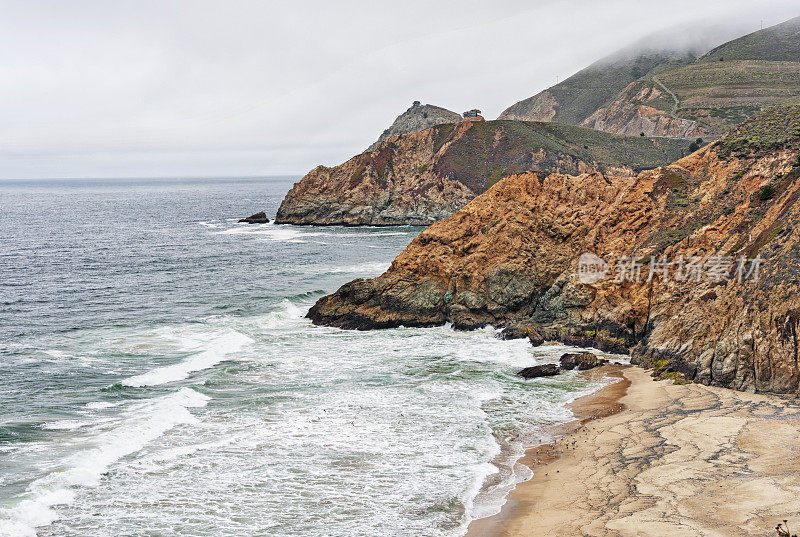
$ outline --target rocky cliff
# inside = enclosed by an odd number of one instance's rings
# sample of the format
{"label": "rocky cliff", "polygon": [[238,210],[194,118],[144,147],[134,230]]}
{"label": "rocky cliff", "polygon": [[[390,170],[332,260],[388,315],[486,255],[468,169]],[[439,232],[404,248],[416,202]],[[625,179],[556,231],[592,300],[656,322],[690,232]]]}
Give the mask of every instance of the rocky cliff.
{"label": "rocky cliff", "polygon": [[674,97],[664,88],[651,81],[640,80],[632,83],[609,105],[601,108],[583,121],[580,125],[608,132],[629,135],[645,134],[647,136],[663,136],[679,138],[691,138],[706,137],[710,135],[709,129],[693,120],[677,117],[670,112],[676,108]]}
{"label": "rocky cliff", "polygon": [[422,131],[441,124],[449,124],[461,122],[462,118],[459,114],[440,107],[428,104],[422,105],[419,101],[415,101],[410,108],[396,118],[392,125],[383,132],[377,141],[370,146],[366,151],[374,151],[382,141],[392,136]]}
{"label": "rocky cliff", "polygon": [[513,121],[465,121],[460,123],[438,125],[424,131],[390,137],[380,143],[374,151],[367,151],[336,167],[319,166],[310,172],[288,192],[277,213],[275,222],[303,225],[426,225],[450,215],[505,176],[530,170],[550,171],[576,174],[593,171],[623,175],[669,163],[687,152],[688,141],[618,136],[573,126]]}
{"label": "rocky cliff", "polygon": [[[456,328],[519,324],[538,337],[620,351],[631,350],[633,359],[699,382],[741,389],[798,393],[798,331],[800,307],[800,106],[764,112],[723,139],[671,165],[643,172],[636,177],[530,172],[505,178],[461,210],[423,231],[395,260],[388,271],[376,279],[356,280],[317,302],[308,315],[316,323],[357,329],[438,325],[451,321]],[[586,270],[585,252],[601,259],[588,256],[596,271]]]}

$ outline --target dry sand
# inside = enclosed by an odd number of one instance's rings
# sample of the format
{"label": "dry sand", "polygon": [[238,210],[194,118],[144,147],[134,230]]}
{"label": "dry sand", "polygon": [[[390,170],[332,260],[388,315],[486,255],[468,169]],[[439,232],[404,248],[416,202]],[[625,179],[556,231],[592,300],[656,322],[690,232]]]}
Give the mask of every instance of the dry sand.
{"label": "dry sand", "polygon": [[[604,369],[602,373],[621,374],[626,379],[574,404],[573,411],[584,420],[563,431],[566,436],[554,447],[542,446],[527,453],[525,462],[534,468],[534,478],[517,486],[499,515],[471,523],[467,537],[682,536],[774,536],[777,523],[788,518],[791,531],[800,531],[800,401],[794,398],[751,394],[694,384],[674,385],[669,381],[653,381],[645,370],[631,368]],[[591,416],[613,414],[598,420]]]}

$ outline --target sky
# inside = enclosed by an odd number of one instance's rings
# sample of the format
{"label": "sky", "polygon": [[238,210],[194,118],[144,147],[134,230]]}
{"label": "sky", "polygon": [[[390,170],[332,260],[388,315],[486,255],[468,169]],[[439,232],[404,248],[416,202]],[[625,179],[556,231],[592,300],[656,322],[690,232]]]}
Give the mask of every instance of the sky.
{"label": "sky", "polygon": [[0,178],[228,177],[303,174],[319,164],[336,165],[361,152],[416,99],[458,112],[477,107],[490,119],[515,102],[531,96],[606,55],[657,32],[679,38],[682,28],[707,23],[751,31],[800,15],[798,1],[664,0],[391,1],[103,0],[0,0]]}

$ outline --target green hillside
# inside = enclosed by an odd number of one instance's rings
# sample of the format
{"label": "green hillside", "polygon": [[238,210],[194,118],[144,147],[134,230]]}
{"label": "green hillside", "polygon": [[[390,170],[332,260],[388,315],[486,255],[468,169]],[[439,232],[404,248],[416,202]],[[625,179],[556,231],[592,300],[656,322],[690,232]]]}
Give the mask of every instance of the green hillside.
{"label": "green hillside", "polygon": [[587,128],[551,123],[498,120],[473,123],[469,130],[457,137],[449,139],[453,125],[434,126],[434,138],[440,147],[447,141],[451,142],[435,165],[438,173],[456,178],[477,191],[481,191],[497,182],[500,178],[529,170],[555,171],[559,169],[568,173],[579,173],[577,167],[564,162],[569,158],[596,166],[602,171],[611,171],[615,168],[629,168],[638,171],[668,164],[688,154],[689,142],[685,140],[615,135]]}
{"label": "green hillside", "polygon": [[626,60],[610,61],[606,60],[593,65],[577,73],[549,90],[560,105],[552,121],[557,123],[578,124],[600,107],[604,106],[631,83],[645,76],[692,63],[696,58],[692,53],[679,56],[668,53],[659,54],[654,53]]}
{"label": "green hillside", "polygon": [[693,120],[707,127],[712,134],[721,135],[762,109],[783,104],[800,103],[800,63],[781,61],[742,60],[732,61],[722,61],[697,63],[659,75],[659,80],[678,96],[681,102],[675,114],[682,118]]}
{"label": "green hillside", "polygon": [[[621,57],[617,55],[603,59],[582,70],[544,92],[519,102],[506,109],[498,119],[543,120],[576,125],[613,99],[631,83],[645,76],[689,64],[696,60],[697,56],[693,53],[651,52],[633,57]],[[542,116],[535,111],[543,105],[548,106],[555,99],[554,107],[555,114],[552,118]]]}
{"label": "green hillside", "polygon": [[724,44],[714,49],[701,58],[699,62],[749,60],[784,61],[796,62],[800,60],[800,39],[798,35],[800,31],[800,16],[778,25],[752,33]]}
{"label": "green hillside", "polygon": [[716,138],[765,108],[800,103],[800,16],[778,25],[743,36],[718,46],[697,60],[690,52],[681,56],[674,53],[626,54],[619,60],[603,60],[577,73],[562,83],[510,107],[501,115],[501,119],[533,120],[585,125],[611,133],[634,135],[641,132],[653,136],[667,136]]}
{"label": "green hillside", "polygon": [[752,118],[735,129],[717,143],[723,155],[734,154],[743,157],[757,155],[789,145],[796,146],[800,143],[800,106],[787,106],[783,107],[775,107],[756,114]]}

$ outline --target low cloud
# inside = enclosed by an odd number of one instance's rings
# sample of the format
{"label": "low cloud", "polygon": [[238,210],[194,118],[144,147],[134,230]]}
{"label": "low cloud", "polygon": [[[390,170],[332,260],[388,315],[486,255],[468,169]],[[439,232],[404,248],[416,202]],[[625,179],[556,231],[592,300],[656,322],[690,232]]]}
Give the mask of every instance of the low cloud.
{"label": "low cloud", "polygon": [[794,0],[757,4],[734,0],[705,2],[577,1],[511,1],[498,4],[473,1],[410,2],[182,1],[163,2],[17,1],[0,0],[4,15],[0,23],[0,178],[31,177],[211,176],[301,174],[318,164],[336,164],[365,149],[414,99],[459,111],[478,106],[491,118],[513,103],[532,95],[601,57],[659,31],[662,38],[681,39],[685,30],[712,21],[721,40],[726,32],[755,30],[798,15]]}

